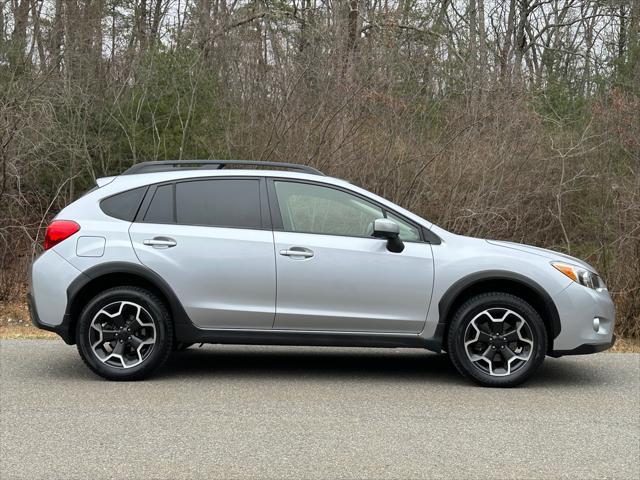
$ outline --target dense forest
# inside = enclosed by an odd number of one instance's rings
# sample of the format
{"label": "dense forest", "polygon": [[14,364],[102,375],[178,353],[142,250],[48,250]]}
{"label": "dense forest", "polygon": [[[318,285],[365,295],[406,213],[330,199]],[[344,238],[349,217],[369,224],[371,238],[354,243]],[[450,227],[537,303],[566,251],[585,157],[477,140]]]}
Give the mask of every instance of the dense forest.
{"label": "dense forest", "polygon": [[518,241],[568,252],[594,264],[608,283],[619,312],[618,334],[640,337],[640,1],[629,0],[0,0],[0,302],[19,302],[24,292],[27,267],[42,241],[43,227],[60,208],[93,185],[95,178],[117,173],[135,162],[159,159],[254,159],[306,163],[381,194],[455,233]]}

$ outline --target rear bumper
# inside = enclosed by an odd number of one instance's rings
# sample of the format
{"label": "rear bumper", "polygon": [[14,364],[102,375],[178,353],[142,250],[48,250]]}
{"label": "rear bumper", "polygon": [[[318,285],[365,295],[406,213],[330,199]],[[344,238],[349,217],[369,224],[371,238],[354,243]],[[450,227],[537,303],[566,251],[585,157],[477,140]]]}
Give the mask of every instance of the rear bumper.
{"label": "rear bumper", "polygon": [[27,301],[30,318],[33,325],[37,328],[53,332],[59,335],[66,343],[70,345],[74,343],[73,336],[70,331],[70,322],[68,316],[64,314],[63,320],[59,325],[53,325],[47,324],[42,322],[38,314],[34,299],[31,293],[27,293]]}
{"label": "rear bumper", "polygon": [[42,253],[33,263],[30,269],[28,303],[32,323],[39,328],[56,333],[61,336],[66,343],[72,344],[74,335],[71,319],[67,312],[68,300],[68,287],[72,282],[83,274],[57,253],[53,248]]}
{"label": "rear bumper", "polygon": [[593,344],[583,344],[573,349],[569,350],[554,350],[548,354],[553,357],[559,357],[569,355],[576,355],[591,354],[601,352],[606,350],[610,348],[615,344],[616,336],[614,334],[609,342]]}

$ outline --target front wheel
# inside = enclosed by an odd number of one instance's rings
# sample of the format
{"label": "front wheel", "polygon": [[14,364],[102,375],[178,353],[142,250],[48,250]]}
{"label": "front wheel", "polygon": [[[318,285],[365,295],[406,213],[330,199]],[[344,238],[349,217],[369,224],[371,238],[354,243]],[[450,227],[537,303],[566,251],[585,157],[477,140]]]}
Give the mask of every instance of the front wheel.
{"label": "front wheel", "polygon": [[466,377],[483,386],[496,387],[510,387],[518,385],[530,378],[541,364],[546,354],[547,337],[545,326],[538,312],[525,301],[513,295],[499,292],[476,295],[467,301],[456,311],[449,330],[448,339],[448,351],[452,361],[458,370]]}
{"label": "front wheel", "polygon": [[90,300],[83,310],[79,318],[76,331],[77,347],[81,357],[90,369],[97,374],[109,380],[137,380],[148,376],[165,362],[172,348],[173,338],[171,317],[165,305],[157,296],[145,289],[131,286],[108,289]]}

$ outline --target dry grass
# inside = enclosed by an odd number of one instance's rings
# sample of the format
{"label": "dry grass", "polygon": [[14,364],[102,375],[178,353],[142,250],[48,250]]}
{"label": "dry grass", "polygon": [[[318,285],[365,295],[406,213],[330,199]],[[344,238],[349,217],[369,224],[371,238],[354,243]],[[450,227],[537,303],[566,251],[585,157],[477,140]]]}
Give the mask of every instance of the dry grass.
{"label": "dry grass", "polygon": [[0,303],[0,339],[53,339],[58,338],[56,334],[39,329],[33,326],[30,321],[28,312],[27,305],[23,303],[14,303],[10,304]]}
{"label": "dry grass", "polygon": [[612,348],[607,352],[616,353],[640,353],[640,339],[632,339],[618,338],[613,348]]}
{"label": "dry grass", "polygon": [[[30,322],[27,305],[23,303],[11,303],[13,304],[0,303],[0,339],[53,339],[58,338],[56,334],[36,328]],[[614,346],[609,352],[618,353],[640,353],[640,339],[629,339],[619,338]]]}
{"label": "dry grass", "polygon": [[59,337],[54,333],[38,329],[29,324],[22,324],[20,325],[0,325],[0,339],[44,339],[53,340]]}

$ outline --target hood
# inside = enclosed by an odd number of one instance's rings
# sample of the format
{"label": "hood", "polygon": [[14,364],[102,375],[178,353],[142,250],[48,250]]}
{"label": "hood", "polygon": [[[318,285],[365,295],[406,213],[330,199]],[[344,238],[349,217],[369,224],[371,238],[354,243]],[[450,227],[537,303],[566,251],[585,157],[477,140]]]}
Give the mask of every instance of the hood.
{"label": "hood", "polygon": [[551,261],[565,261],[572,264],[580,266],[593,272],[597,273],[593,267],[587,263],[577,258],[561,253],[555,251],[533,246],[513,242],[492,240],[485,240],[490,244],[520,251],[540,256],[548,259]]}

